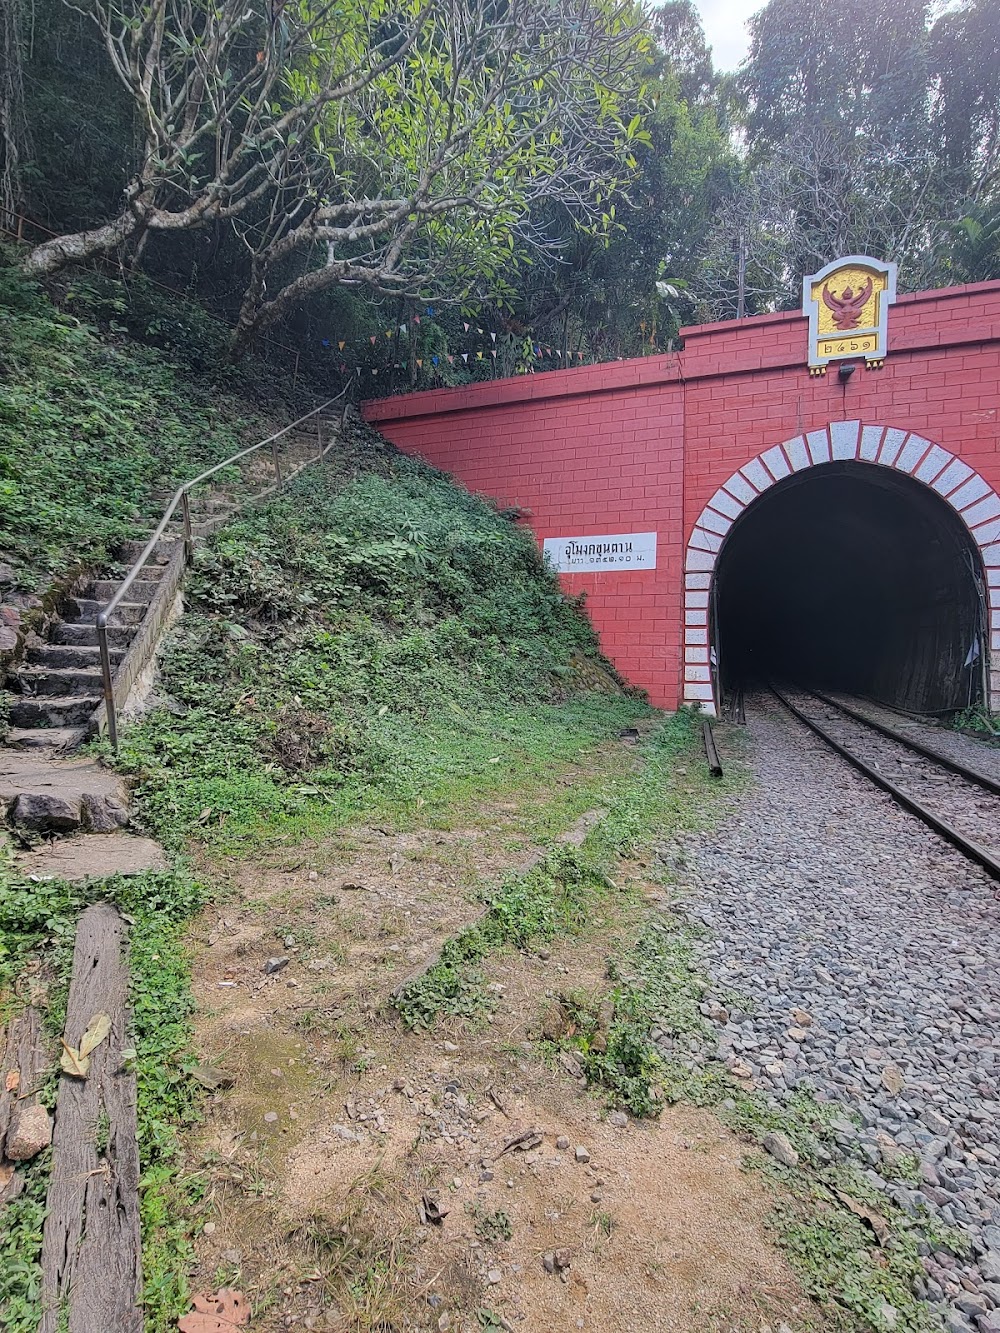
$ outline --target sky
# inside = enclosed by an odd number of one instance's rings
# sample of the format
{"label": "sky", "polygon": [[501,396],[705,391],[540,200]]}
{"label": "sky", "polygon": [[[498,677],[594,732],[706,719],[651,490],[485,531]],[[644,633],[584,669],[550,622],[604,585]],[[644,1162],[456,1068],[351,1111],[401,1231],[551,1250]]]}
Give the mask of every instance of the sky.
{"label": "sky", "polygon": [[748,37],[745,26],[746,20],[764,5],[764,0],[696,0],[708,42],[712,46],[715,67],[720,71],[729,72],[735,69],[747,53]]}

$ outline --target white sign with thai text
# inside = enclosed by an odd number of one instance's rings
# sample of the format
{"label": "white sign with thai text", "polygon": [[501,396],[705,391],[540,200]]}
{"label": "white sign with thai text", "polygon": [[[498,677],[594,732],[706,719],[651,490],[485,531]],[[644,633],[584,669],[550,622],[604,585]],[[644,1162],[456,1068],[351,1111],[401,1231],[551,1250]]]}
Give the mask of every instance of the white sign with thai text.
{"label": "white sign with thai text", "polygon": [[644,570],[656,568],[656,532],[544,538],[543,553],[554,569],[561,573],[577,573],[582,572]]}

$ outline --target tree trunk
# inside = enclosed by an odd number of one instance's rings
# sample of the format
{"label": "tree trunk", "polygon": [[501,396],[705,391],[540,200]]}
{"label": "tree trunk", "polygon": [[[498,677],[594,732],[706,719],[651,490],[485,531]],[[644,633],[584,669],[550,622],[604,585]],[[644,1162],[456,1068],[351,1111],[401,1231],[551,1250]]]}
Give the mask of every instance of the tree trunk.
{"label": "tree trunk", "polygon": [[33,277],[43,277],[53,274],[69,264],[84,261],[97,255],[103,255],[117,248],[136,230],[137,222],[132,213],[125,213],[113,221],[97,228],[57,237],[43,243],[33,249],[22,261],[23,271]]}

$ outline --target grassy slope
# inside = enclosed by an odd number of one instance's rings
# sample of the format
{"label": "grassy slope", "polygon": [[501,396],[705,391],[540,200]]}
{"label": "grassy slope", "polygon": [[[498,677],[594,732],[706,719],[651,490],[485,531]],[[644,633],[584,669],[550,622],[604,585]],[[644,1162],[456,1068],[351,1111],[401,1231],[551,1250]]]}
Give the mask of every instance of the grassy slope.
{"label": "grassy slope", "polygon": [[140,809],[157,834],[175,844],[192,833],[226,847],[384,811],[434,818],[436,802],[509,782],[615,732],[645,708],[625,695],[598,654],[594,632],[579,607],[563,598],[529,534],[430,468],[399,454],[366,429],[357,427],[340,470],[310,470],[284,495],[232,524],[203,552],[187,589],[188,613],[171,640],[161,668],[168,704],[128,733],[119,762],[133,779]]}
{"label": "grassy slope", "polygon": [[[256,379],[251,368],[239,371],[224,366],[225,331],[194,306],[183,306],[136,282],[128,288],[93,277],[78,280],[64,295],[60,309],[10,266],[11,254],[0,252],[0,559],[12,566],[24,591],[36,591],[77,562],[100,564],[119,540],[147,533],[163,510],[153,491],[173,490],[178,482],[269,432],[275,418],[288,420],[288,407],[277,394],[249,393]],[[149,346],[124,336],[124,318],[136,323],[138,333],[160,345]]]}

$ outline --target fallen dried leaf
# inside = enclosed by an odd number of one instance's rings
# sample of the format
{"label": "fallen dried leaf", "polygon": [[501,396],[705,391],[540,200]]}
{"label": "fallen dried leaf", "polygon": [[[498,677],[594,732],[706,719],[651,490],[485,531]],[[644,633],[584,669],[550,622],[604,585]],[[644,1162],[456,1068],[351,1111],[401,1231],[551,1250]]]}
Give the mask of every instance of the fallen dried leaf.
{"label": "fallen dried leaf", "polygon": [[542,1134],[535,1128],[531,1128],[518,1134],[507,1141],[496,1156],[501,1156],[510,1151],[514,1150],[527,1151],[540,1145],[542,1141]]}
{"label": "fallen dried leaf", "polygon": [[228,1089],[234,1085],[236,1079],[233,1075],[205,1064],[199,1064],[190,1070],[190,1076],[202,1086],[209,1090]]}
{"label": "fallen dried leaf", "polygon": [[80,1045],[80,1057],[88,1057],[106,1038],[110,1032],[112,1024],[110,1016],[104,1012],[100,1012],[92,1017],[83,1035]]}
{"label": "fallen dried leaf", "polygon": [[451,1209],[447,1205],[442,1203],[436,1193],[423,1194],[420,1204],[419,1210],[422,1222],[429,1222],[436,1225],[441,1225]]}
{"label": "fallen dried leaf", "polygon": [[890,1233],[889,1224],[883,1216],[874,1210],[856,1200],[836,1187],[833,1191],[837,1198],[856,1216],[866,1223],[872,1229],[880,1246],[884,1244]]}
{"label": "fallen dried leaf", "polygon": [[75,1048],[71,1046],[62,1039],[63,1051],[60,1062],[63,1072],[73,1077],[86,1079],[89,1073],[90,1061],[89,1057],[85,1057]]}
{"label": "fallen dried leaf", "polygon": [[20,1083],[20,1073],[18,1069],[11,1069],[6,1076],[5,1085],[5,1090],[9,1092],[16,1091]]}
{"label": "fallen dried leaf", "polygon": [[198,1294],[192,1298],[193,1310],[178,1321],[178,1333],[229,1333],[233,1329],[246,1325],[250,1319],[250,1307],[246,1296],[241,1292],[232,1289],[222,1288],[215,1294]]}

